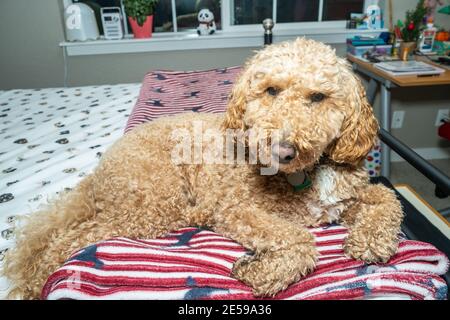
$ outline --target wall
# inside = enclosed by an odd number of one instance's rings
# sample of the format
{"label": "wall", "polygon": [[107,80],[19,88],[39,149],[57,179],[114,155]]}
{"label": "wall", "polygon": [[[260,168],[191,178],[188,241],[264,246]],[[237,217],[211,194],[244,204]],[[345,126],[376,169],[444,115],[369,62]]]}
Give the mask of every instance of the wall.
{"label": "wall", "polygon": [[[0,79],[0,89],[51,87],[63,86],[64,70],[64,64],[62,50],[57,44],[64,41],[64,32],[60,12],[60,0],[41,0],[37,1],[21,0],[0,0],[0,38],[2,42],[2,48],[0,52],[0,71],[3,76]],[[69,85],[74,86],[109,83],[121,83],[140,82],[147,71],[153,69],[191,70],[240,65],[258,48],[237,48],[231,49],[198,50],[157,53],[119,54],[112,55],[68,57]],[[344,55],[346,47],[338,45],[338,52]],[[20,27],[11,27],[16,25],[20,16]]]}
{"label": "wall", "polygon": [[[65,39],[61,20],[59,0],[0,0],[0,38],[2,45],[0,52],[0,90],[18,88],[58,87],[63,85],[64,64],[62,50],[57,44]],[[146,72],[152,69],[170,69],[181,70],[204,69],[242,64],[257,48],[239,48],[233,49],[204,50],[95,56],[69,57],[69,85],[74,86],[110,83],[123,83],[140,82]],[[449,147],[450,145],[437,137],[434,122],[438,108],[449,108],[450,97],[448,87],[396,90],[393,94],[393,110],[407,110],[403,129],[393,129],[394,134],[415,148]],[[406,10],[414,7],[415,1],[407,0],[393,0],[394,21],[403,17]],[[439,14],[438,24],[446,24],[450,29],[450,19]],[[345,55],[345,46],[336,46],[338,54]],[[378,111],[378,101],[374,107]]]}
{"label": "wall", "polygon": [[[62,50],[57,44],[64,41],[64,32],[61,19],[59,0],[41,0],[37,1],[23,0],[0,0],[0,37],[2,44],[0,52],[0,89],[51,87],[63,86],[64,70],[64,64]],[[239,65],[257,48],[237,48],[233,49],[203,50],[167,52],[74,57],[69,57],[69,85],[74,86],[107,83],[121,83],[140,82],[147,71],[153,69],[190,70]],[[20,18],[20,24],[16,23]]]}
{"label": "wall", "polygon": [[41,0],[37,1],[21,0],[0,0],[0,39],[1,43],[0,56],[0,89],[45,87],[58,86],[62,84],[63,78],[63,64],[62,51],[57,45],[64,37],[61,24],[58,0]]}
{"label": "wall", "polygon": [[[86,57],[80,56],[69,58],[69,63],[70,85],[86,85],[102,83],[115,83],[119,82],[128,83],[141,81],[146,72],[153,69],[186,70],[195,70],[240,65],[252,52],[253,48],[238,48],[234,49],[198,50],[142,54],[143,53],[129,54],[107,55]],[[88,73],[89,77],[85,77]]]}

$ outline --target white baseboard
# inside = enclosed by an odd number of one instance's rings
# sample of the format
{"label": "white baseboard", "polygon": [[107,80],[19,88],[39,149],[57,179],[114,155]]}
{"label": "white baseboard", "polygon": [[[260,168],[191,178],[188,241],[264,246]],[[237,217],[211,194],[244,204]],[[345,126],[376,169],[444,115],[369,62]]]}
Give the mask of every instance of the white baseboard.
{"label": "white baseboard", "polygon": [[[412,150],[414,151],[426,160],[431,160],[450,159],[450,148],[416,148]],[[398,162],[405,161],[404,159],[399,156],[399,155],[392,151],[391,152],[391,161],[394,162]]]}

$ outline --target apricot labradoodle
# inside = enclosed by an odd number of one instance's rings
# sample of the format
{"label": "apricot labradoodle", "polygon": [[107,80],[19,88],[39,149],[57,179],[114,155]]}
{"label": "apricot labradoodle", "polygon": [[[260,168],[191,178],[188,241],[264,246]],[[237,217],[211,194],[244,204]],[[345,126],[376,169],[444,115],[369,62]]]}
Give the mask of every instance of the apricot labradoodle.
{"label": "apricot labradoodle", "polygon": [[[94,173],[82,180],[74,190],[61,196],[40,211],[32,214],[17,235],[17,247],[7,254],[4,272],[13,285],[10,297],[38,298],[45,281],[74,251],[98,241],[116,236],[146,239],[160,237],[171,231],[188,226],[205,226],[238,242],[255,253],[237,261],[232,271],[234,277],[251,286],[256,296],[273,296],[315,269],[318,254],[313,237],[305,227],[337,221],[351,229],[344,248],[348,256],[368,262],[385,262],[396,252],[403,213],[395,194],[385,186],[369,184],[368,175],[362,165],[363,160],[372,147],[377,134],[378,125],[359,79],[353,73],[345,60],[336,56],[334,50],[324,44],[303,38],[267,47],[249,60],[232,90],[227,111],[225,115],[203,115],[190,113],[161,119],[141,125],[115,143],[104,156]],[[261,175],[261,164],[174,164],[171,155],[176,143],[172,134],[174,129],[192,129],[194,121],[203,121],[203,129],[257,129],[278,130],[282,134],[271,154],[280,166],[276,175]]]}

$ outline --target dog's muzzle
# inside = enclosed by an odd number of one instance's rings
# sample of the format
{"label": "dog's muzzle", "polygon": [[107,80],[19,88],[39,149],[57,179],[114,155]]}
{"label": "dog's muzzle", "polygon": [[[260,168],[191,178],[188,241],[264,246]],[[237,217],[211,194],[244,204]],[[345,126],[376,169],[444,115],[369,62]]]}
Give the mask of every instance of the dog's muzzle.
{"label": "dog's muzzle", "polygon": [[297,152],[296,149],[293,144],[292,144],[288,142],[283,142],[275,144],[272,147],[272,157],[280,163],[283,164],[287,164],[291,162],[296,156]]}

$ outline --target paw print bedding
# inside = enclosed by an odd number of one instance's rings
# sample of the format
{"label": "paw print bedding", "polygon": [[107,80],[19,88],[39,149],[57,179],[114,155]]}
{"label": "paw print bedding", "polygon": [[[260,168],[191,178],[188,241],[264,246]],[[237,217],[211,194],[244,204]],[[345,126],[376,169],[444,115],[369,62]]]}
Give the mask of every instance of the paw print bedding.
{"label": "paw print bedding", "polygon": [[[93,170],[102,154],[111,144],[122,136],[125,125],[139,93],[140,84],[101,86],[61,89],[23,90],[0,91],[0,265],[6,251],[13,243],[13,226],[17,217],[34,211],[37,207],[62,190],[72,188],[81,179]],[[6,287],[5,279],[0,279],[0,291]]]}

